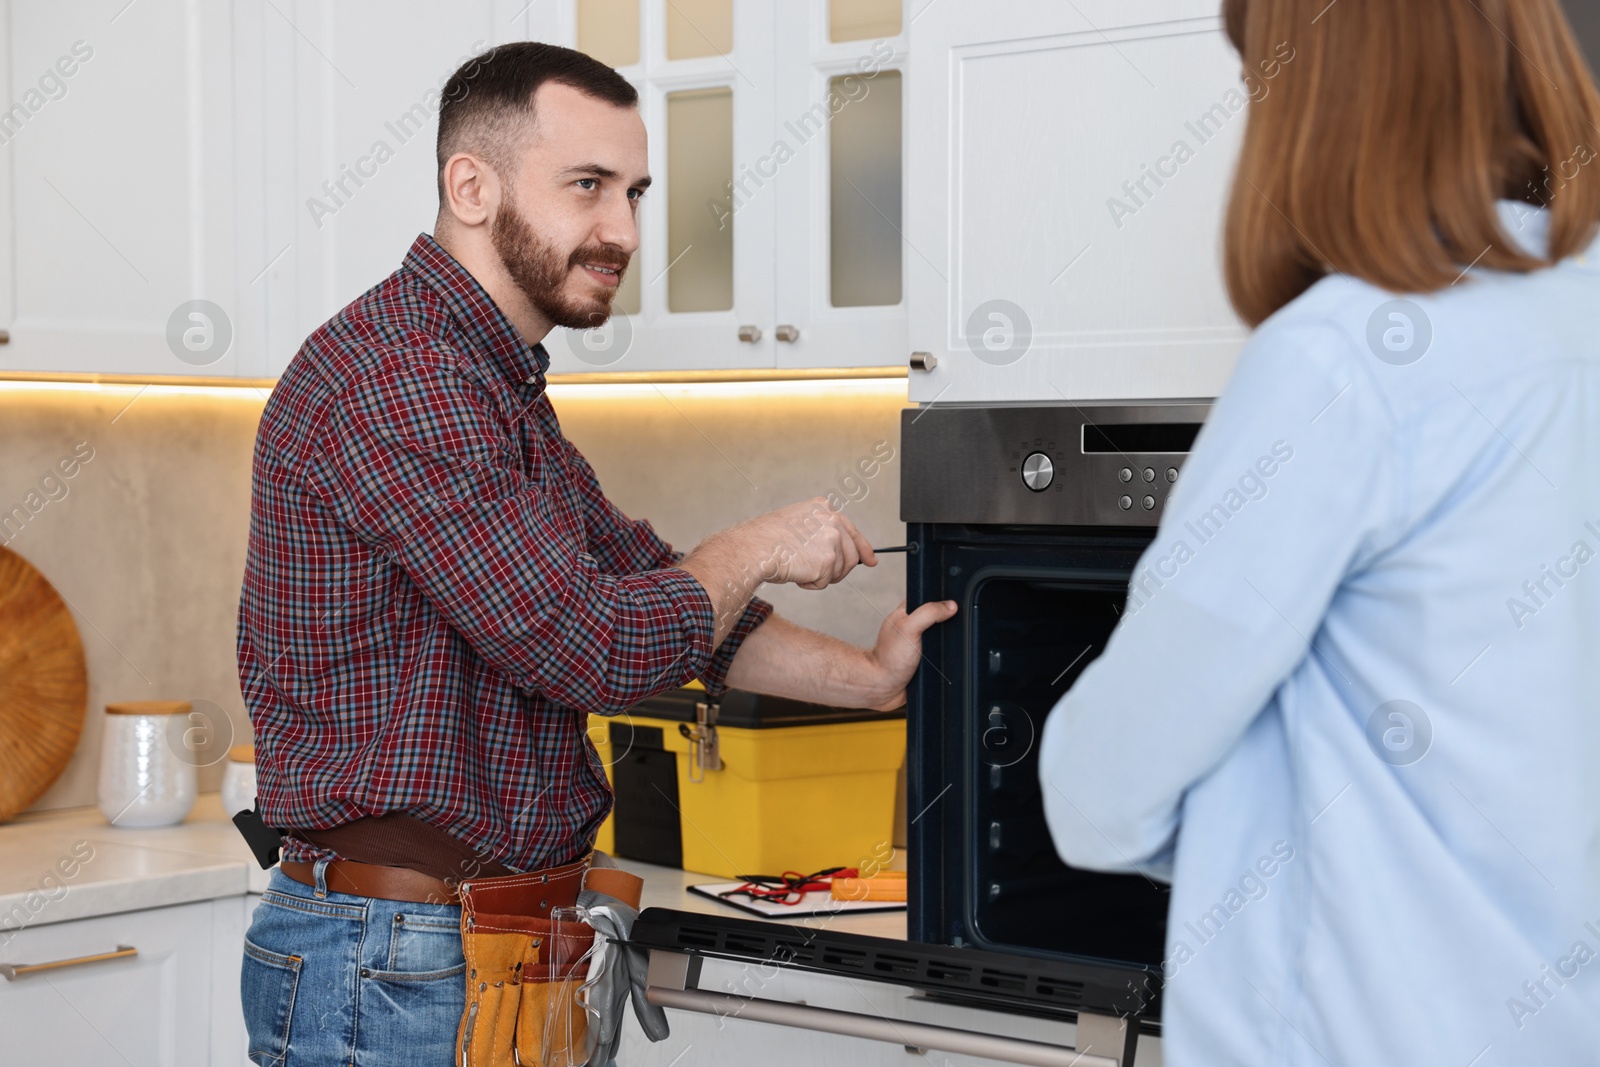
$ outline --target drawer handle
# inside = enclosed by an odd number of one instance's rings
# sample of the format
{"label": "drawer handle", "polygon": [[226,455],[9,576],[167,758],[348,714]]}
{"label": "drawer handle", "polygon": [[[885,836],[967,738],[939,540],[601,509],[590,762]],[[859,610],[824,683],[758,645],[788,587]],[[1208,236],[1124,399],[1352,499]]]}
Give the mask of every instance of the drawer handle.
{"label": "drawer handle", "polygon": [[10,981],[36,973],[117,959],[135,957],[138,951],[135,947],[120,945],[114,951],[36,964],[0,964],[0,975]]}

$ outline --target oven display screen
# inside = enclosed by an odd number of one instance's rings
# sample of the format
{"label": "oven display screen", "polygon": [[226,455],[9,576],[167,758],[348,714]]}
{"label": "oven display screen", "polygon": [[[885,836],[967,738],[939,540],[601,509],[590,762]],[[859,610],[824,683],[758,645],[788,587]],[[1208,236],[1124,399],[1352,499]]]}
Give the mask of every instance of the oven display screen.
{"label": "oven display screen", "polygon": [[1125,423],[1096,425],[1084,424],[1082,428],[1082,451],[1086,454],[1111,453],[1188,453],[1201,427],[1201,423]]}

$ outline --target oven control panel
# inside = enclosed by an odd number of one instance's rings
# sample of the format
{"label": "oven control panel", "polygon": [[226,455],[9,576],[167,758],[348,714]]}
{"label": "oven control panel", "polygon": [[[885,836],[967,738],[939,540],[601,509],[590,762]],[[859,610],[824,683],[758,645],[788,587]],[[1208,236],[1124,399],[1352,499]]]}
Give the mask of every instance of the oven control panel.
{"label": "oven control panel", "polygon": [[1155,466],[1147,466],[1139,470],[1129,466],[1122,466],[1118,472],[1118,479],[1125,491],[1118,497],[1118,506],[1126,512],[1140,506],[1147,511],[1155,510],[1158,503],[1157,495],[1177,480],[1178,468],[1176,464],[1165,467],[1164,474]]}
{"label": "oven control panel", "polygon": [[902,421],[902,520],[909,522],[1020,523],[1024,524],[1157,526],[1165,503],[1211,405],[1203,401],[1163,401],[1133,404],[935,405],[904,411]]}

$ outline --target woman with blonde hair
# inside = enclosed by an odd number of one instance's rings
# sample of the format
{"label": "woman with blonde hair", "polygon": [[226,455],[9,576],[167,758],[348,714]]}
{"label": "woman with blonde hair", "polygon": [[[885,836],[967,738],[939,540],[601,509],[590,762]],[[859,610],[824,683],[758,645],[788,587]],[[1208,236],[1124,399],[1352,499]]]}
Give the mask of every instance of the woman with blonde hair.
{"label": "woman with blonde hair", "polygon": [[1577,1064],[1600,1060],[1600,507],[1600,96],[1555,0],[1227,0],[1223,20],[1247,70],[1287,43],[1298,57],[1251,110],[1226,222],[1225,273],[1236,310],[1255,330],[1197,443],[1133,582],[1140,592],[1101,656],[1056,707],[1044,731],[1040,765],[1048,818],[1062,859],[1076,867],[1143,872],[1173,884],[1164,976],[1164,1054],[1168,1065]]}

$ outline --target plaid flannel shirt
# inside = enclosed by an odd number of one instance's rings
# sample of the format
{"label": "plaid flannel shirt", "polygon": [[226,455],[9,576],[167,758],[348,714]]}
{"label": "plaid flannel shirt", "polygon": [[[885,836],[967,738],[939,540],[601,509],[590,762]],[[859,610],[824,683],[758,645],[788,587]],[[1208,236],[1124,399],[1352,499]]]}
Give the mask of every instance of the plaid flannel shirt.
{"label": "plaid flannel shirt", "polygon": [[[316,830],[398,810],[419,817],[516,870],[570,861],[587,850],[611,806],[611,790],[586,730],[587,712],[616,713],[696,677],[716,696],[742,639],[771,613],[771,604],[754,598],[717,649],[712,600],[646,520],[630,520],[606,499],[587,460],[564,437],[545,391],[546,352],[522,338],[476,281],[428,235],[420,235],[399,270],[312,334],[283,375],[264,410],[255,448],[250,536],[236,636],[241,685],[255,731],[261,813],[269,825]],[[302,860],[332,854],[289,837],[284,858]]]}

